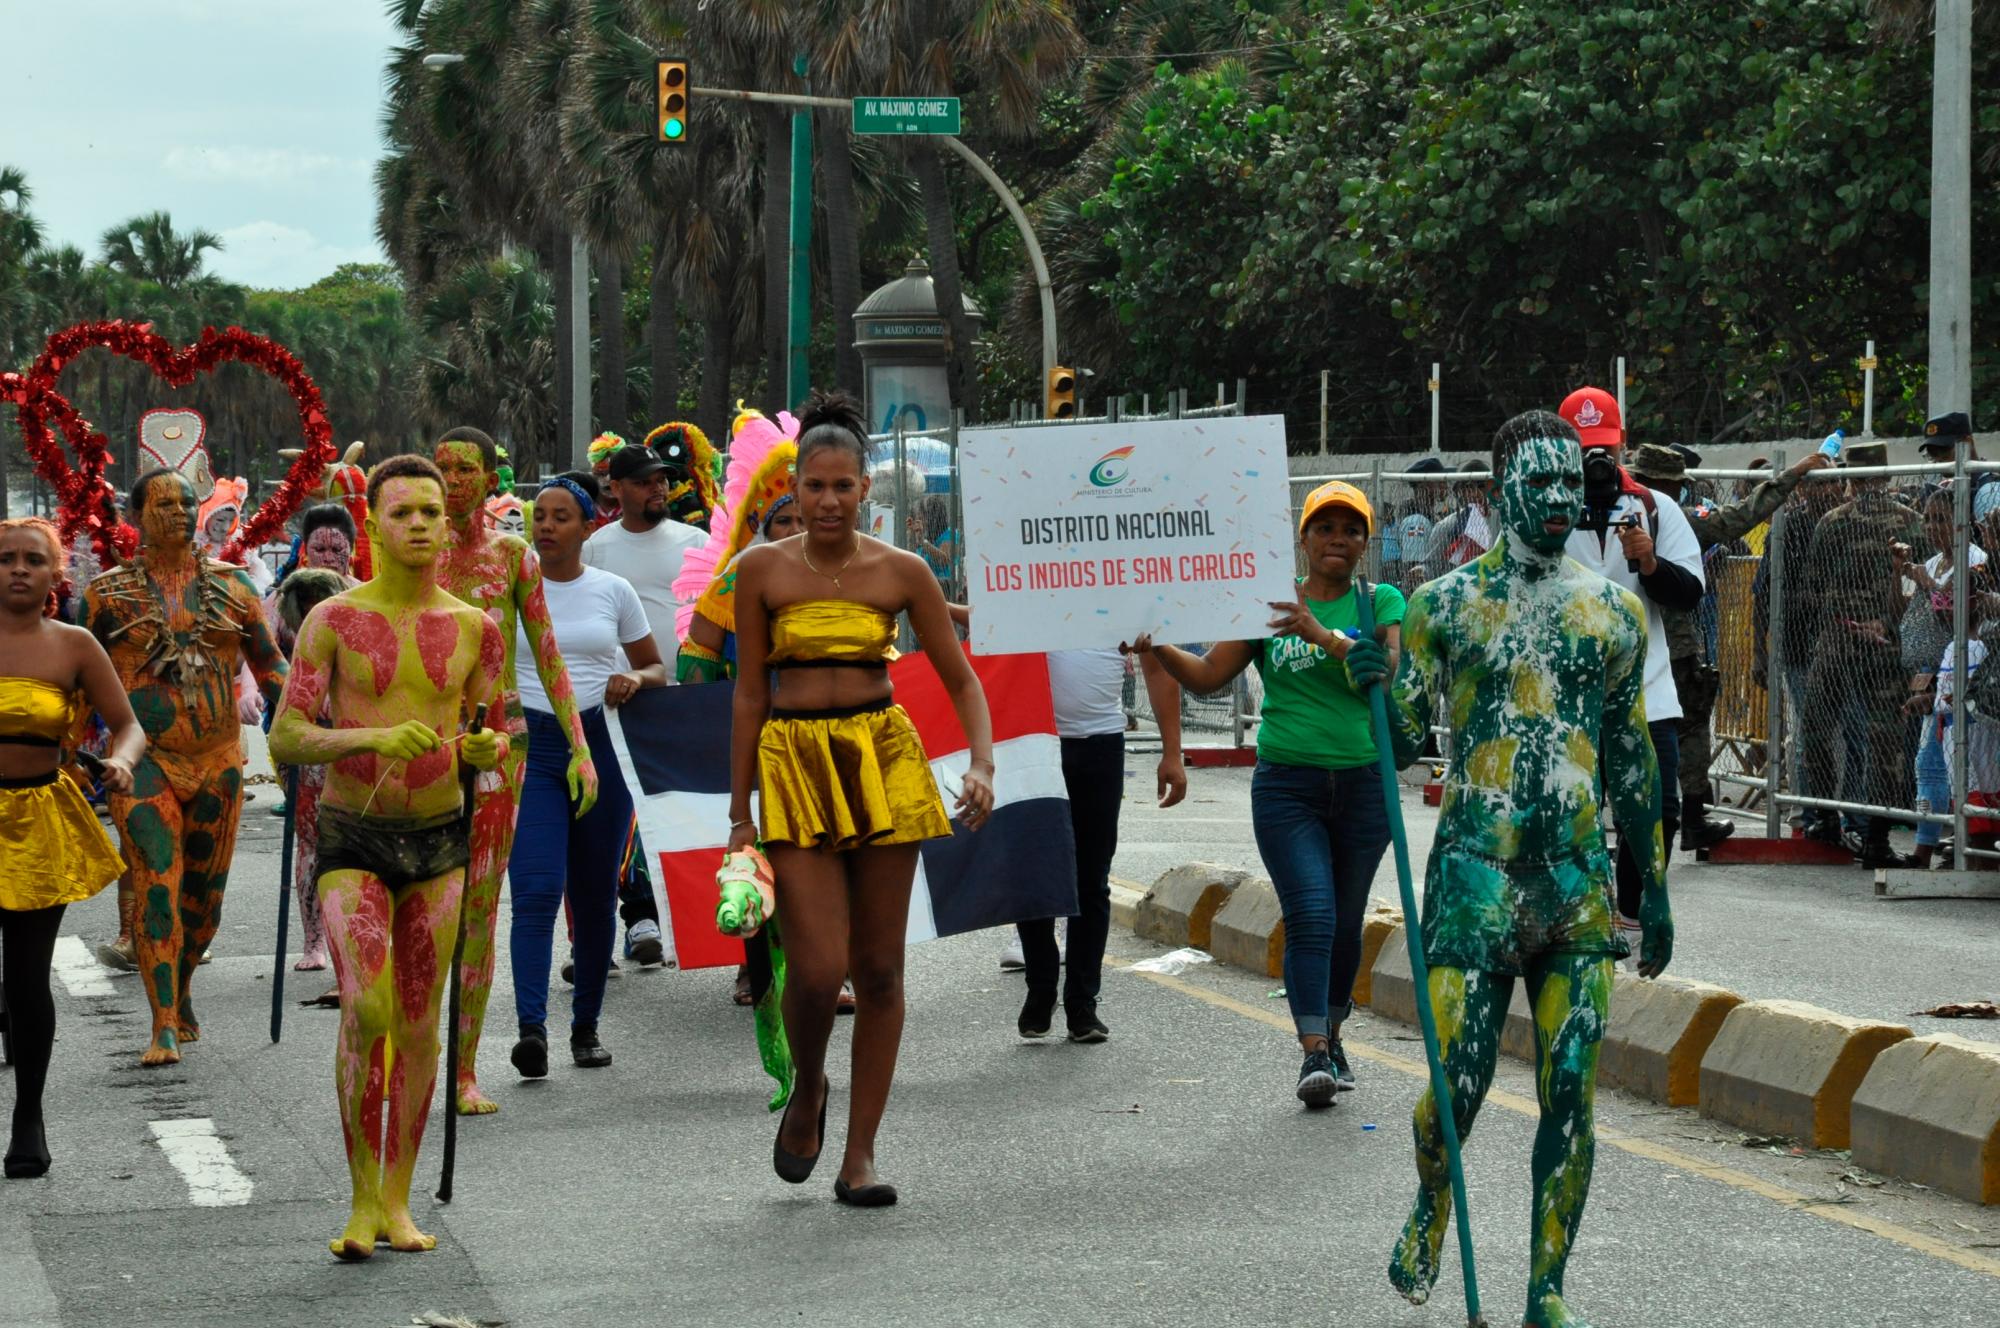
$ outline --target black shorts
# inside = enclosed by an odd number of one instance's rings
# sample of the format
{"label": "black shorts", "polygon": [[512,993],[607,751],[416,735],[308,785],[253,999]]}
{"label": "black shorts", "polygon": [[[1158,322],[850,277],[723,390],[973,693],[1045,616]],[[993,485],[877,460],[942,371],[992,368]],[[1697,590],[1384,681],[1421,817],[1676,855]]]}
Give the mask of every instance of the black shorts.
{"label": "black shorts", "polygon": [[470,856],[469,841],[461,811],[433,818],[397,818],[363,815],[321,803],[318,818],[318,853],[315,883],[331,871],[360,870],[375,876],[396,892],[467,866]]}

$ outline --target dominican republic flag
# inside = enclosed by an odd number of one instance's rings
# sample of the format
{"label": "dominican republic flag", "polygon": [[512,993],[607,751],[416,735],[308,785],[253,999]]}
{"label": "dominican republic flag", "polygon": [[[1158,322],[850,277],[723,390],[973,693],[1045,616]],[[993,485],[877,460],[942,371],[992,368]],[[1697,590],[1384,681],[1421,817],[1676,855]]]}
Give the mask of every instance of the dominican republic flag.
{"label": "dominican republic flag", "polygon": [[[987,827],[973,834],[954,822],[952,837],[924,842],[911,902],[908,937],[913,942],[1038,918],[1069,916],[1077,910],[1072,829],[1044,655],[1008,655],[971,658],[983,686],[993,722],[996,803]],[[714,876],[727,841],[733,683],[643,689],[610,715],[620,763],[636,804],[639,834],[670,929],[675,961],[680,968],[732,966],[743,962],[742,941],[720,935],[713,924],[719,889]],[[912,653],[890,666],[896,698],[915,722],[949,812],[970,759],[965,737],[941,681],[924,655]]]}

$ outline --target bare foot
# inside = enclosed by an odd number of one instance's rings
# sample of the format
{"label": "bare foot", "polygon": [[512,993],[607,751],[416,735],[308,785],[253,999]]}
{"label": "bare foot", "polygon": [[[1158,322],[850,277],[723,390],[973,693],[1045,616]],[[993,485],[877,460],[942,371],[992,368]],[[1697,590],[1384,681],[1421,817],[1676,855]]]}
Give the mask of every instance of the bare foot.
{"label": "bare foot", "polygon": [[499,1105],[486,1097],[473,1079],[461,1078],[458,1088],[457,1101],[457,1111],[462,1116],[496,1114],[500,1109]]}
{"label": "bare foot", "polygon": [[437,1239],[417,1229],[412,1218],[407,1212],[389,1215],[377,1230],[378,1237],[387,1241],[393,1249],[403,1252],[426,1252],[436,1249]]}
{"label": "bare foot", "polygon": [[294,964],[294,971],[319,971],[327,968],[327,961],[325,956],[316,954],[307,954]]}
{"label": "bare foot", "polygon": [[375,1212],[357,1207],[351,1214],[349,1222],[341,1234],[329,1242],[330,1251],[342,1261],[357,1262],[372,1258],[380,1222]]}
{"label": "bare foot", "polygon": [[200,1025],[190,1001],[184,995],[178,1007],[176,1017],[177,1021],[179,1041],[183,1043],[194,1042],[200,1040]]}
{"label": "bare foot", "polygon": [[142,1055],[141,1064],[147,1067],[176,1064],[181,1061],[176,1032],[173,1028],[163,1028],[155,1031],[152,1043]]}

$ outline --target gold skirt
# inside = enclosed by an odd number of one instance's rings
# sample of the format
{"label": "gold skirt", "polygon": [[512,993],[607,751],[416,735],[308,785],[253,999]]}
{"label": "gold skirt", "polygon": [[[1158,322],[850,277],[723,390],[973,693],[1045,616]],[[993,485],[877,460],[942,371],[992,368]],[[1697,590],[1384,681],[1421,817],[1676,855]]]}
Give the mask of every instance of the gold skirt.
{"label": "gold skirt", "polygon": [[828,712],[773,712],[763,729],[758,752],[762,839],[766,842],[843,851],[865,846],[911,843],[951,835],[950,823],[920,738],[903,708],[886,703],[882,707]]}
{"label": "gold skirt", "polygon": [[0,789],[0,908],[25,911],[78,902],[94,896],[123,872],[125,864],[69,774],[59,771],[35,786]]}

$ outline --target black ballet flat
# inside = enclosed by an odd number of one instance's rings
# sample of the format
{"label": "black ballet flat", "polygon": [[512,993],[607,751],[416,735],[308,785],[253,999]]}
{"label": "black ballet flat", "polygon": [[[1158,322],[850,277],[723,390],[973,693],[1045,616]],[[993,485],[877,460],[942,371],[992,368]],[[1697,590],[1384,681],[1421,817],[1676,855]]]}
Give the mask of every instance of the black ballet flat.
{"label": "black ballet flat", "polygon": [[875,1183],[858,1187],[851,1187],[837,1177],[833,1187],[835,1197],[838,1202],[854,1207],[869,1208],[892,1206],[898,1202],[898,1193],[894,1186],[886,1183]]}
{"label": "black ballet flat", "polygon": [[819,1148],[810,1156],[793,1155],[784,1148],[781,1142],[785,1119],[789,1116],[790,1102],[781,1116],[779,1135],[773,1146],[773,1163],[776,1174],[787,1183],[802,1184],[811,1176],[824,1147],[827,1102],[830,1098],[830,1082],[823,1077],[823,1095],[818,1121]]}

